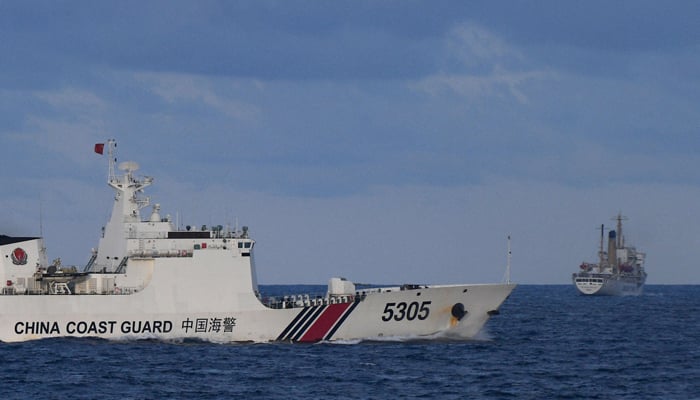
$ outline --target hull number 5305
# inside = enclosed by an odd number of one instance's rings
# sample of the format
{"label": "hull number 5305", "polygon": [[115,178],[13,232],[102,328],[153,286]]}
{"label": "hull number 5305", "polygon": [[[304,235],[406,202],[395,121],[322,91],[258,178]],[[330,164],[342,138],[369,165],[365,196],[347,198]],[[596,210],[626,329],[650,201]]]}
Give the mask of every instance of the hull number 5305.
{"label": "hull number 5305", "polygon": [[401,321],[405,319],[411,321],[415,319],[424,320],[429,316],[430,311],[428,306],[431,304],[431,301],[423,301],[422,303],[416,302],[412,302],[408,303],[404,302],[395,303],[393,302],[387,303],[383,312],[382,320],[386,322],[393,320],[396,321]]}

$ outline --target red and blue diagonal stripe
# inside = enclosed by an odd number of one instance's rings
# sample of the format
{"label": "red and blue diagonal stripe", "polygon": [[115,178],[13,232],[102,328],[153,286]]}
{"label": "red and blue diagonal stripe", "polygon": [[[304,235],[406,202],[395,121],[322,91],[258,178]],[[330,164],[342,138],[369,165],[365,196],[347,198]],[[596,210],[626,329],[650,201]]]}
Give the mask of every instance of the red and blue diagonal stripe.
{"label": "red and blue diagonal stripe", "polygon": [[300,311],[294,319],[288,325],[277,338],[278,341],[315,342],[322,340],[330,340],[335,333],[358,304],[358,302],[345,303],[306,307]]}

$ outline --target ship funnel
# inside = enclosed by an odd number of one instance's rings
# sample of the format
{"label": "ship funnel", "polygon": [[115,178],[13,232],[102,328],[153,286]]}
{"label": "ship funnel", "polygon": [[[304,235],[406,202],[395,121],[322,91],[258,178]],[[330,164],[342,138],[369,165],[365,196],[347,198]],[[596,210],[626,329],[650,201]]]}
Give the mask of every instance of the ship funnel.
{"label": "ship funnel", "polygon": [[616,231],[612,229],[609,233],[608,252],[608,264],[613,267],[617,267],[617,263],[616,240]]}

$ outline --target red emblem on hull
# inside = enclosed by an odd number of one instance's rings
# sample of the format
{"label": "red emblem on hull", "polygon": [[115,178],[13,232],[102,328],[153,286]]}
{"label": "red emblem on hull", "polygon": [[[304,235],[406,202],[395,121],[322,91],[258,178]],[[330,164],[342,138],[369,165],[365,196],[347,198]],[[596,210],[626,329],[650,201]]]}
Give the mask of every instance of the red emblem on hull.
{"label": "red emblem on hull", "polygon": [[27,262],[28,256],[26,252],[21,248],[18,247],[12,251],[11,256],[14,265],[25,265]]}

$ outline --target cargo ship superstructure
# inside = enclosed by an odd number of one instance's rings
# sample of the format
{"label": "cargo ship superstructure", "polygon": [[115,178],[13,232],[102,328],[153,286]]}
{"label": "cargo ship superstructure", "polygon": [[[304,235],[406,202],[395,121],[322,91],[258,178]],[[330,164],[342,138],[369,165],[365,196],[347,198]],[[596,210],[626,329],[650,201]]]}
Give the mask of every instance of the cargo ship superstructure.
{"label": "cargo ship superstructure", "polygon": [[582,295],[610,295],[614,296],[627,295],[638,295],[642,293],[647,275],[644,266],[646,254],[637,250],[635,247],[626,245],[622,229],[622,222],[626,218],[619,214],[614,218],[617,223],[616,229],[608,232],[608,246],[607,253],[604,249],[604,225],[601,225],[599,259],[598,263],[589,263],[585,262],[580,265],[580,271],[573,274],[572,279],[575,286]]}
{"label": "cargo ship superstructure", "polygon": [[[491,315],[495,315],[516,285],[510,283],[435,285],[411,284],[363,289],[343,278],[329,278],[327,293],[317,296],[305,294],[263,298],[258,289],[254,256],[255,243],[246,227],[232,229],[223,225],[179,228],[168,215],[162,216],[160,204],[153,204],[142,192],[153,183],[153,178],[136,176],[139,165],[133,161],[116,164],[114,139],[94,147],[102,155],[106,149],[109,160],[108,184],[115,192],[111,216],[86,266],[81,268],[63,266],[58,259],[48,264],[42,237],[0,237],[0,281],[3,285],[0,295],[0,341],[12,342],[55,337],[95,337],[113,339],[203,340],[217,342],[308,342],[444,335],[449,337],[470,338],[477,334]],[[150,206],[150,213],[144,219],[140,211]]]}

